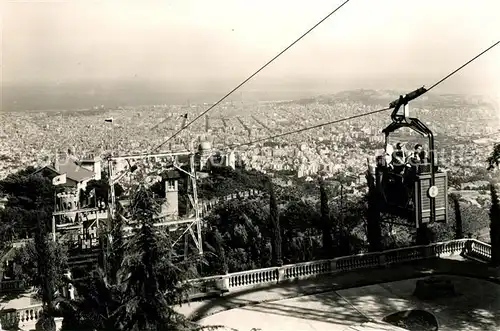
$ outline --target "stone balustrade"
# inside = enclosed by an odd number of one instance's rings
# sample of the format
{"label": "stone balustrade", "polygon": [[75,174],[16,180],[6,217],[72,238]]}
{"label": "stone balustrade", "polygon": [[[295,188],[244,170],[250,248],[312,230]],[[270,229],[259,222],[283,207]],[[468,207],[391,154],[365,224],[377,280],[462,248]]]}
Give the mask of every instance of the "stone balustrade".
{"label": "stone balustrade", "polygon": [[201,204],[201,211],[203,215],[209,212],[214,208],[221,203],[239,198],[244,199],[262,196],[265,193],[256,189],[249,189],[251,190],[236,192],[238,193],[233,193],[222,197],[218,197],[208,200],[201,201],[200,206]]}
{"label": "stone balustrade", "polygon": [[471,240],[467,243],[471,246],[468,249],[468,251],[469,257],[477,259],[483,262],[487,262],[491,261],[491,245],[485,243],[477,240]]}
{"label": "stone balustrade", "polygon": [[17,328],[18,327],[21,329],[33,329],[42,311],[42,304],[36,304],[38,305],[33,305],[20,309],[9,309],[4,311],[0,311],[0,318],[1,324],[3,329]]}
{"label": "stone balustrade", "polygon": [[218,293],[230,292],[288,281],[313,277],[324,274],[368,268],[381,267],[417,260],[432,258],[446,257],[454,255],[472,258],[485,262],[489,262],[491,258],[491,246],[474,239],[463,239],[418,246],[388,250],[381,252],[354,255],[327,260],[319,260],[268,268],[244,271],[229,274],[191,280],[192,287],[190,297],[195,298],[212,295]]}
{"label": "stone balustrade", "polygon": [[[410,261],[458,255],[475,259],[487,263],[491,258],[491,246],[474,239],[463,239],[418,246],[388,250],[381,252],[354,255],[325,260],[319,260],[268,268],[245,271],[190,280],[191,287],[188,298],[195,299],[262,286],[318,276],[324,274],[330,274],[338,272],[369,268],[389,266]],[[41,310],[41,304],[10,312],[0,312],[0,318],[7,320],[18,318],[21,324],[30,321],[36,321]]]}
{"label": "stone balustrade", "polygon": [[0,281],[0,293],[9,292],[23,291],[25,288],[25,284],[23,280],[2,280],[4,281]]}

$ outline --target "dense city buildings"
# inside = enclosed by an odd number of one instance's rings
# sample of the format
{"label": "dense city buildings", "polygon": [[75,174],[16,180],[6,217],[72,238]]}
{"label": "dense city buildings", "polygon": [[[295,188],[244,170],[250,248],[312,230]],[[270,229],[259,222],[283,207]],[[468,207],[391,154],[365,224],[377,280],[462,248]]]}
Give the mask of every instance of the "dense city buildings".
{"label": "dense city buildings", "polygon": [[[210,141],[214,149],[224,154],[233,152],[236,163],[267,173],[278,171],[291,171],[299,177],[306,177],[321,173],[328,177],[340,173],[356,182],[362,180],[362,174],[366,169],[367,162],[383,149],[384,137],[380,130],[390,122],[389,112],[372,115],[299,133],[251,143],[272,136],[382,108],[397,96],[396,92],[358,90],[339,93],[334,95],[294,101],[251,103],[229,102],[222,104],[170,141],[158,148],[164,141],[181,128],[186,119],[191,120],[207,108],[209,104],[191,105],[159,105],[132,107],[107,108],[103,105],[90,110],[1,113],[2,129],[0,133],[0,177],[29,165],[47,165],[55,154],[71,150],[80,158],[92,153],[102,157],[111,153],[116,155],[190,149],[198,146],[201,141]],[[438,162],[453,175],[471,176],[477,168],[484,168],[484,162],[491,148],[491,143],[496,137],[498,119],[493,105],[479,98],[468,98],[457,96],[436,96],[432,95],[423,100],[416,100],[410,111],[421,119],[435,133]],[[390,138],[395,143],[397,139],[406,143],[408,150],[420,138],[414,133],[407,131]]]}

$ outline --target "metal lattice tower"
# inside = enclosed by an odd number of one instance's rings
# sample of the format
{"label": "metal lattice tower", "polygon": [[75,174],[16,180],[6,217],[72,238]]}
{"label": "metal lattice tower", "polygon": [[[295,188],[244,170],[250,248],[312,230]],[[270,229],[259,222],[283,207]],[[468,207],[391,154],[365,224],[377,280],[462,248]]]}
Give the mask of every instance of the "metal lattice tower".
{"label": "metal lattice tower", "polygon": [[[114,184],[115,186],[122,178],[131,173],[131,168],[125,170],[120,173],[115,173],[114,165],[117,161],[124,160],[128,162],[135,160],[142,160],[152,158],[158,158],[169,159],[172,164],[169,168],[180,172],[186,175],[191,187],[191,192],[187,192],[187,197],[189,201],[190,207],[194,213],[192,217],[168,219],[170,217],[163,215],[159,215],[157,219],[160,220],[154,226],[166,227],[170,230],[174,229],[182,234],[174,236],[173,246],[175,247],[184,238],[184,257],[187,257],[189,250],[189,242],[191,238],[194,243],[198,254],[203,254],[202,237],[202,227],[200,207],[197,192],[197,179],[195,161],[195,153],[191,151],[183,151],[181,152],[175,152],[159,153],[136,155],[112,156],[107,158],[108,166],[108,178],[110,190],[109,216],[110,220],[117,216],[117,204]],[[189,156],[189,170],[187,171],[180,167],[178,161],[179,156]]]}

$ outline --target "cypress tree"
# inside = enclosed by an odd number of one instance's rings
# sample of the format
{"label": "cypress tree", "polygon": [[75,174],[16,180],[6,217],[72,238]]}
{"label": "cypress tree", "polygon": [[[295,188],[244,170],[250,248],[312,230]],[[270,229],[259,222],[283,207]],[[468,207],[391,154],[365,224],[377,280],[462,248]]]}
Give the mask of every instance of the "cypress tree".
{"label": "cypress tree", "polygon": [[36,325],[36,330],[55,331],[56,327],[54,319],[54,307],[56,285],[55,284],[55,277],[56,277],[54,268],[57,258],[53,249],[51,249],[48,235],[46,230],[47,226],[47,219],[50,219],[50,215],[46,210],[42,210],[37,213],[37,221],[38,225],[34,240],[35,244],[37,261],[37,265],[40,283],[39,294],[41,294],[43,305],[43,311]]}
{"label": "cypress tree", "polygon": [[374,184],[372,176],[367,176],[368,183],[372,185],[369,186],[369,191],[366,197],[367,199],[366,220],[367,218],[367,238],[369,245],[369,251],[374,252],[383,251],[382,237],[381,222],[382,221],[380,211],[378,205],[378,193]]}
{"label": "cypress tree", "polygon": [[328,196],[326,190],[325,184],[323,180],[320,180],[320,199],[321,219],[322,235],[322,239],[323,253],[325,258],[328,258],[332,256],[331,252],[333,248],[332,229],[332,223],[328,201]]}
{"label": "cypress tree", "polygon": [[500,205],[498,199],[498,195],[495,187],[492,183],[490,186],[491,199],[490,218],[490,230],[491,252],[491,264],[495,267],[500,266]]}
{"label": "cypress tree", "polygon": [[271,234],[272,256],[272,262],[273,266],[280,266],[283,264],[282,257],[282,242],[280,225],[279,220],[279,211],[275,195],[274,189],[271,182],[269,182],[270,206],[270,216]]}
{"label": "cypress tree", "polygon": [[464,238],[463,231],[463,225],[460,206],[459,200],[458,196],[454,195],[452,195],[452,199],[454,207],[455,217],[455,239],[462,239]]}
{"label": "cypress tree", "polygon": [[227,259],[224,246],[224,240],[219,230],[215,229],[214,233],[214,237],[216,254],[218,255],[220,266],[218,273],[227,274],[228,272],[228,268]]}
{"label": "cypress tree", "polygon": [[108,261],[106,261],[108,270],[107,271],[109,277],[116,279],[119,271],[122,265],[124,258],[124,249],[125,249],[123,222],[120,215],[116,215],[116,217],[112,221],[109,242],[109,246],[110,250],[108,253]]}

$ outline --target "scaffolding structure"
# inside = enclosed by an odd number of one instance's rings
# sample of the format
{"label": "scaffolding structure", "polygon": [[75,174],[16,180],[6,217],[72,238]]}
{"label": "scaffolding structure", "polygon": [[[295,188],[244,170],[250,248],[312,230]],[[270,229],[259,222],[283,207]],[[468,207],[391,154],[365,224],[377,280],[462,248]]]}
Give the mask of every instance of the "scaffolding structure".
{"label": "scaffolding structure", "polygon": [[[107,157],[108,178],[110,190],[109,214],[110,220],[117,217],[117,201],[115,191],[115,185],[128,174],[132,173],[130,163],[129,162],[148,159],[168,159],[171,164],[170,169],[174,169],[187,175],[191,188],[191,192],[186,192],[191,206],[191,210],[195,212],[192,217],[180,218],[172,218],[167,215],[160,214],[156,217],[157,221],[154,226],[162,227],[166,227],[170,230],[174,229],[182,233],[174,239],[172,247],[174,247],[184,238],[184,257],[187,258],[189,251],[189,242],[191,238],[194,243],[198,254],[203,255],[201,211],[197,191],[197,179],[195,161],[195,153],[191,151],[182,151],[178,152],[155,153],[147,154],[115,156]],[[181,167],[178,158],[183,156],[188,157],[189,167],[189,172]],[[120,161],[126,161],[129,167],[119,172],[115,170],[115,165]]]}

